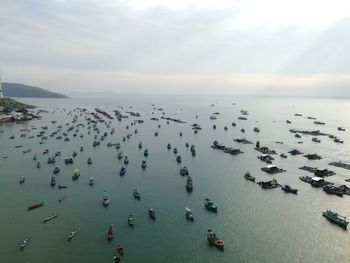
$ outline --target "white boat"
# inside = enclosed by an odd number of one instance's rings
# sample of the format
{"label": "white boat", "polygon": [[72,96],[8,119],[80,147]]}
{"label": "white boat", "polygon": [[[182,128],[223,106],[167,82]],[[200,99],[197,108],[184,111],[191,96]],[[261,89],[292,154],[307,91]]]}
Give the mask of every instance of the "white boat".
{"label": "white boat", "polygon": [[193,221],[194,219],[192,211],[187,207],[185,209],[185,215],[187,219]]}
{"label": "white boat", "polygon": [[91,176],[89,180],[89,184],[91,187],[94,183],[94,178],[92,177]]}
{"label": "white boat", "polygon": [[76,228],[71,232],[69,233],[68,237],[68,241],[69,241],[76,235],[77,229]]}

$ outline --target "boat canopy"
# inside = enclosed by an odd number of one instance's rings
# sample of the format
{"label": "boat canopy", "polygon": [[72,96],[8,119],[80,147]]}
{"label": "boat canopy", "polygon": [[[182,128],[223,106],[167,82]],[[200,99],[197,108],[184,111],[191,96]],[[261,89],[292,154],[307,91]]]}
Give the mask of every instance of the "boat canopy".
{"label": "boat canopy", "polygon": [[312,181],[319,182],[324,181],[324,179],[320,177],[314,177],[313,176]]}
{"label": "boat canopy", "polygon": [[275,165],[268,165],[265,167],[269,169],[276,168],[278,167]]}

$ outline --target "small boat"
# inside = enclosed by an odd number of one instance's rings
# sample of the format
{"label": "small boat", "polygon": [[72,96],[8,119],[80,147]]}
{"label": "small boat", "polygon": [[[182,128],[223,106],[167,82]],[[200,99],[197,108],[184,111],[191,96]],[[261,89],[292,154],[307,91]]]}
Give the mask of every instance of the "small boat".
{"label": "small boat", "polygon": [[189,174],[188,170],[186,166],[185,166],[180,169],[180,173],[183,177],[184,176]]}
{"label": "small boat", "polygon": [[205,206],[208,210],[213,212],[216,213],[217,213],[217,207],[212,200],[206,197],[205,200]]}
{"label": "small boat", "polygon": [[112,223],[109,227],[108,231],[107,236],[108,241],[111,241],[112,240],[114,236],[113,235],[113,227]]}
{"label": "small boat", "polygon": [[175,148],[174,146],[173,153],[176,154],[177,154],[178,151],[176,146]]}
{"label": "small boat", "polygon": [[61,196],[58,201],[59,202],[61,202],[67,198],[68,198],[68,195],[66,194],[62,196]]}
{"label": "small boat", "polygon": [[349,222],[347,221],[345,216],[342,216],[337,213],[330,210],[326,210],[328,211],[322,213],[323,216],[327,218],[327,219],[333,223],[335,223],[339,226],[345,229],[347,229],[347,226]]}
{"label": "small boat", "polygon": [[133,196],[134,194],[134,198],[139,199],[141,198],[139,191],[138,193],[136,186],[134,189]]}
{"label": "small boat", "polygon": [[321,141],[321,140],[315,137],[313,137],[312,140],[314,142],[320,143]]}
{"label": "small boat", "polygon": [[142,169],[143,168],[146,168],[147,166],[146,160],[143,160],[141,164]]}
{"label": "small boat", "polygon": [[115,255],[114,254],[113,259],[114,263],[120,263],[121,261],[120,257],[119,257]]}
{"label": "small boat", "polygon": [[124,163],[125,165],[129,163],[129,160],[127,156],[125,156],[124,161]]}
{"label": "small boat", "polygon": [[40,207],[44,205],[44,203],[42,202],[40,203],[38,203],[28,206],[27,207],[28,210],[32,210]]}
{"label": "small boat", "polygon": [[135,225],[135,221],[133,215],[129,215],[128,220],[128,224],[132,227]]}
{"label": "small boat", "polygon": [[68,187],[64,185],[58,185],[58,189],[64,189]]}
{"label": "small boat", "polygon": [[224,247],[224,242],[223,240],[218,238],[212,229],[209,229],[207,233],[207,238],[210,244],[211,244],[220,249],[223,249]]}
{"label": "small boat", "polygon": [[77,156],[77,152],[75,151],[73,151],[72,156],[75,157]]}
{"label": "small boat", "polygon": [[177,155],[176,160],[178,163],[181,163],[182,159],[181,161],[181,155]]}
{"label": "small boat", "polygon": [[168,143],[167,148],[169,151],[171,149],[171,145],[172,144]]}
{"label": "small boat", "polygon": [[121,152],[119,152],[117,157],[120,161],[123,157],[123,153]]}
{"label": "small boat", "polygon": [[255,182],[256,177],[255,179],[255,177],[251,176],[249,172],[246,172],[244,176],[244,178],[247,180],[251,180],[249,181]]}
{"label": "small boat", "polygon": [[120,149],[121,145],[119,142],[116,144],[116,149]]}
{"label": "small boat", "polygon": [[146,157],[149,155],[148,150],[149,149],[145,149],[144,154],[145,158]]}
{"label": "small boat", "polygon": [[125,175],[126,171],[126,166],[124,165],[122,165],[120,170],[120,174],[121,176]]}
{"label": "small boat", "polygon": [[94,178],[92,177],[90,177],[89,182],[90,187],[91,186],[94,185]]}
{"label": "small boat", "polygon": [[56,181],[54,176],[51,176],[51,180],[50,184],[53,188],[56,184]]}
{"label": "small boat", "polygon": [[188,175],[187,178],[186,186],[186,190],[189,192],[193,191],[193,182],[192,177]]}
{"label": "small boat", "polygon": [[80,152],[81,152],[85,149],[84,148],[82,145],[80,148]]}
{"label": "small boat", "polygon": [[298,190],[298,189],[291,188],[289,185],[282,185],[281,190],[285,191],[286,193],[290,193],[297,194]]}
{"label": "small boat", "polygon": [[20,184],[23,184],[25,181],[25,177],[23,176],[22,175],[19,181]]}
{"label": "small boat", "polygon": [[60,172],[60,169],[57,165],[54,169],[53,173],[56,174]]}
{"label": "small boat", "polygon": [[90,166],[92,163],[92,158],[90,157],[89,156],[87,162]]}
{"label": "small boat", "polygon": [[80,171],[77,169],[76,168],[72,176],[72,180],[77,180],[80,176]]}
{"label": "small boat", "polygon": [[124,249],[121,245],[117,245],[116,249],[119,254],[122,255],[124,254]]}
{"label": "small boat", "polygon": [[56,213],[52,215],[45,218],[44,217],[43,223],[47,223],[46,222],[51,220],[59,216],[59,215],[56,211]]}
{"label": "small boat", "polygon": [[21,243],[20,245],[20,249],[23,250],[28,244],[30,240],[30,237],[27,233],[24,239]]}
{"label": "small boat", "polygon": [[186,147],[187,149],[189,147],[189,143],[187,141],[185,145]]}
{"label": "small boat", "polygon": [[37,168],[40,168],[41,166],[41,164],[39,160],[37,163]]}
{"label": "small boat", "polygon": [[186,219],[189,219],[187,220],[193,221],[194,219],[192,211],[187,207],[185,209],[185,213]]}
{"label": "small boat", "polygon": [[156,219],[155,210],[154,208],[150,208],[148,212],[150,219],[151,217],[154,221]]}
{"label": "small boat", "polygon": [[69,233],[68,237],[68,241],[69,241],[76,235],[77,229],[75,228],[74,230]]}
{"label": "small boat", "polygon": [[33,157],[34,162],[35,161],[37,160],[37,156],[35,154]]}
{"label": "small boat", "polygon": [[102,201],[103,206],[108,207],[110,201],[106,191],[105,190]]}

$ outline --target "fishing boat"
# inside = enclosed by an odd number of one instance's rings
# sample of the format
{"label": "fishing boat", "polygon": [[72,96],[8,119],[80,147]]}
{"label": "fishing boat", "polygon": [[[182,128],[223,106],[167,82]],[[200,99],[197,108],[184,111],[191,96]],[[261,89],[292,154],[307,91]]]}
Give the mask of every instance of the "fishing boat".
{"label": "fishing boat", "polygon": [[143,168],[146,168],[147,166],[146,160],[143,160],[141,164],[142,169]]}
{"label": "fishing boat", "polygon": [[80,148],[80,152],[81,152],[85,149],[84,148],[82,145]]}
{"label": "fishing boat", "polygon": [[125,156],[124,159],[124,163],[125,165],[129,163],[129,161],[128,156]]}
{"label": "fishing boat", "polygon": [[180,169],[180,173],[183,177],[184,176],[189,174],[188,170],[186,166],[182,167]]}
{"label": "fishing boat", "polygon": [[92,158],[90,157],[89,156],[87,162],[90,166],[92,163]]}
{"label": "fishing boat", "polygon": [[120,263],[121,261],[120,257],[119,257],[115,255],[114,254],[113,259],[114,263]]}
{"label": "fishing boat", "polygon": [[186,190],[189,192],[193,191],[193,182],[192,177],[188,175],[187,178],[186,186]]}
{"label": "fishing boat", "polygon": [[177,154],[178,151],[176,146],[175,148],[174,146],[173,153],[176,154]]}
{"label": "fishing boat", "polygon": [[145,149],[144,152],[144,156],[147,157],[149,155],[148,150],[149,149]]}
{"label": "fishing boat", "polygon": [[207,234],[207,238],[210,244],[215,246],[216,247],[220,249],[223,249],[224,247],[224,242],[223,240],[218,238],[212,229],[208,229]]}
{"label": "fishing boat", "polygon": [[205,206],[208,210],[213,212],[216,213],[217,213],[217,207],[212,200],[206,197],[205,200]]}
{"label": "fishing boat", "polygon": [[76,168],[72,176],[72,180],[77,180],[80,176],[80,171],[77,169]]}
{"label": "fishing boat", "polygon": [[32,210],[40,207],[44,205],[44,202],[40,202],[42,203],[38,203],[27,206],[28,211],[29,210]]}
{"label": "fishing boat", "polygon": [[281,190],[285,191],[286,193],[290,193],[297,194],[298,190],[298,189],[291,188],[289,185],[282,185]]}
{"label": "fishing boat", "polygon": [[117,157],[120,161],[123,157],[123,153],[121,152],[119,152]]}
{"label": "fishing boat", "polygon": [[92,177],[90,177],[89,182],[90,187],[91,186],[94,185],[94,178]]}
{"label": "fishing boat", "polygon": [[138,145],[138,148],[141,149],[142,147],[142,142],[140,141]]}
{"label": "fishing boat", "polygon": [[60,169],[57,165],[54,169],[53,173],[56,174],[60,172]]}
{"label": "fishing boat", "polygon": [[186,219],[189,219],[187,220],[193,221],[194,219],[192,211],[187,207],[185,209],[185,213]]}
{"label": "fishing boat", "polygon": [[178,163],[181,163],[182,159],[181,161],[181,155],[177,155],[176,160]]}
{"label": "fishing boat", "polygon": [[128,220],[128,224],[132,227],[135,225],[135,221],[133,215],[129,215]]}
{"label": "fishing boat", "polygon": [[139,191],[138,193],[136,186],[134,189],[133,196],[134,194],[134,198],[139,199],[141,198]]}
{"label": "fishing boat", "polygon": [[154,221],[156,218],[155,209],[154,208],[150,208],[148,211],[149,217],[153,219]]}
{"label": "fishing boat", "polygon": [[112,223],[109,227],[107,234],[107,238],[109,242],[110,241],[112,240],[114,236],[113,235],[113,227]]}
{"label": "fishing boat", "polygon": [[121,145],[119,142],[117,142],[116,147],[116,149],[120,149]]}
{"label": "fishing boat", "polygon": [[103,206],[108,207],[110,201],[106,191],[104,191],[104,193],[102,201]]}
{"label": "fishing boat", "polygon": [[64,189],[68,187],[64,185],[58,185],[58,189]]}
{"label": "fishing boat", "polygon": [[185,144],[186,148],[190,147],[189,146],[189,143],[187,141]]}
{"label": "fishing boat", "polygon": [[120,170],[120,174],[121,176],[125,175],[126,171],[126,166],[124,165],[122,165]]}
{"label": "fishing boat", "polygon": [[23,240],[20,245],[20,249],[23,250],[28,244],[30,240],[30,237],[27,233],[25,237]]}
{"label": "fishing boat", "polygon": [[40,168],[41,166],[41,164],[39,160],[37,163],[37,168]]}
{"label": "fishing boat", "polygon": [[54,176],[51,176],[51,180],[50,184],[53,188],[56,184],[56,181]]}
{"label": "fishing boat", "polygon": [[247,180],[251,180],[249,181],[255,182],[256,177],[255,179],[255,177],[251,176],[249,172],[246,172],[244,176],[244,178]]}
{"label": "fishing boat", "polygon": [[337,213],[330,210],[328,210],[324,212],[323,211],[322,215],[327,218],[330,222],[334,223],[341,227],[345,229],[347,229],[347,226],[349,222],[347,221],[345,216],[342,216]]}
{"label": "fishing boat", "polygon": [[68,241],[69,241],[76,235],[77,229],[75,228],[74,230],[69,233],[68,237]]}
{"label": "fishing boat", "polygon": [[73,151],[72,156],[75,157],[77,156],[77,152],[75,151]]}
{"label": "fishing boat", "polygon": [[37,160],[37,156],[35,154],[33,157],[34,162],[35,161]]}
{"label": "fishing boat", "polygon": [[59,215],[56,211],[56,213],[52,215],[45,218],[44,217],[43,223],[45,223],[59,216]]}
{"label": "fishing boat", "polygon": [[116,249],[119,254],[122,255],[124,254],[124,249],[121,245],[117,245]]}
{"label": "fishing boat", "polygon": [[25,177],[23,176],[22,175],[19,181],[20,184],[23,184],[25,181]]}
{"label": "fishing boat", "polygon": [[58,201],[59,202],[61,202],[67,198],[69,197],[67,196],[69,195],[65,194],[59,198]]}
{"label": "fishing boat", "polygon": [[169,142],[167,145],[167,149],[170,150],[171,148],[171,144]]}

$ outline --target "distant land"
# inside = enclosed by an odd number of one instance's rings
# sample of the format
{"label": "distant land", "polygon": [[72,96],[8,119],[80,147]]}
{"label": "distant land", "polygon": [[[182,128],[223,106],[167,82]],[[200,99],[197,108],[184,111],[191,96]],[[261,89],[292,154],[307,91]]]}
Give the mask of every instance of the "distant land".
{"label": "distant land", "polygon": [[21,97],[42,98],[69,98],[65,95],[53,92],[37,87],[27,85],[18,83],[2,83],[2,87],[3,93],[5,97]]}

